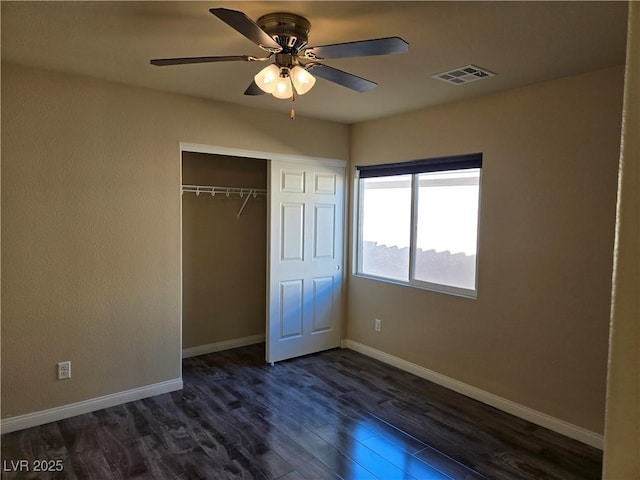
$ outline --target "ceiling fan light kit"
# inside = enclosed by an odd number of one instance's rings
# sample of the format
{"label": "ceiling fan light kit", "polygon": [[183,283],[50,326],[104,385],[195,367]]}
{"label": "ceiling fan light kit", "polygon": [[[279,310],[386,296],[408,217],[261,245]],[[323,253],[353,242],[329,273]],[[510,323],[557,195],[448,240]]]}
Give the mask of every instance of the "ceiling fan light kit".
{"label": "ceiling fan light kit", "polygon": [[[269,54],[265,58],[246,55],[154,59],[149,62],[153,65],[160,66],[231,61],[274,61],[258,72],[244,94],[252,96],[268,93],[279,99],[290,99],[294,101],[297,95],[303,95],[310,91],[319,77],[361,93],[372,90],[377,84],[371,81],[329,66],[319,61],[327,59],[407,53],[409,44],[400,37],[390,37],[334,44],[315,47],[307,47],[311,23],[305,18],[294,13],[280,12],[270,13],[262,16],[255,22],[242,12],[223,8],[212,8],[210,12]],[[296,114],[292,109],[292,119]],[[311,75],[308,71],[313,71],[315,75]]]}
{"label": "ceiling fan light kit", "polygon": [[[294,94],[290,87],[292,85],[298,95],[303,95],[311,90],[317,80],[303,68],[297,65],[290,69],[287,67],[280,67],[274,63],[264,68],[254,77],[254,81],[259,88],[264,92],[270,94],[279,99],[288,99]],[[284,96],[286,91],[288,96]]]}
{"label": "ceiling fan light kit", "polygon": [[274,64],[270,64],[270,65],[261,70],[258,74],[255,75],[254,80],[256,84],[263,92],[271,94],[275,91],[276,83],[280,76],[280,68]]}
{"label": "ceiling fan light kit", "polygon": [[309,91],[315,85],[316,79],[306,70],[299,66],[294,66],[290,73],[294,87],[299,95],[303,95]]}
{"label": "ceiling fan light kit", "polygon": [[276,82],[275,89],[272,94],[275,98],[282,99],[287,99],[292,98],[293,94],[293,90],[291,81],[288,75],[286,76],[280,76]]}

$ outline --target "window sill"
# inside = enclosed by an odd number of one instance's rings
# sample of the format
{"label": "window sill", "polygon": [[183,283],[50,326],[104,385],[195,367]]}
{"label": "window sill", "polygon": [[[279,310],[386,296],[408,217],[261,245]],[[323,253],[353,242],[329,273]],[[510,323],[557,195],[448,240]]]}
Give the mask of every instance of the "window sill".
{"label": "window sill", "polygon": [[352,273],[354,277],[405,287],[413,288],[443,294],[460,297],[473,300],[477,300],[477,291],[463,289],[441,285],[418,283],[413,283],[382,277],[360,273]]}

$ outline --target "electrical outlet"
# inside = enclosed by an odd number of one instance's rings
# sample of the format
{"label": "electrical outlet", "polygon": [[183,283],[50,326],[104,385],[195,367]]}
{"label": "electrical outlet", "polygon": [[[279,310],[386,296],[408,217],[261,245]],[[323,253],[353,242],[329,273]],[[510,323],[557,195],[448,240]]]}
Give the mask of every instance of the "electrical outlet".
{"label": "electrical outlet", "polygon": [[382,321],[379,319],[375,319],[374,328],[376,332],[381,332],[381,327]]}
{"label": "electrical outlet", "polygon": [[61,362],[57,364],[58,380],[67,379],[71,378],[71,362],[69,361],[64,361],[66,362]]}

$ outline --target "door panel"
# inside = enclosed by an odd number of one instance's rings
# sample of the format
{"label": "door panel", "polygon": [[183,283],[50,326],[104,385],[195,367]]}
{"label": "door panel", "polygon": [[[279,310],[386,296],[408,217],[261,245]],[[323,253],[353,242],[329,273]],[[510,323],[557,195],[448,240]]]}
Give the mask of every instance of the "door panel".
{"label": "door panel", "polygon": [[301,203],[288,203],[281,205],[281,243],[282,247],[281,252],[281,261],[303,261],[304,247],[304,215],[305,205]]}
{"label": "door panel", "polygon": [[303,330],[303,279],[280,282],[280,303],[281,307],[280,312],[280,339],[288,339],[294,337],[301,337]]}
{"label": "door panel", "polygon": [[314,260],[325,259],[334,259],[335,237],[335,204],[316,204],[314,207]]}
{"label": "door panel", "polygon": [[326,332],[333,328],[332,319],[333,321],[334,289],[334,277],[313,278],[313,312],[312,333]]}
{"label": "door panel", "polygon": [[341,296],[343,279],[344,189],[344,167],[312,162],[302,163],[273,160],[270,164],[269,251],[267,345],[267,362],[274,362],[340,346]]}
{"label": "door panel", "polygon": [[281,170],[281,182],[280,191],[290,193],[305,193],[305,172],[295,171],[289,171]]}
{"label": "door panel", "polygon": [[336,193],[336,176],[332,174],[315,174],[315,193],[322,194],[328,194],[332,195]]}

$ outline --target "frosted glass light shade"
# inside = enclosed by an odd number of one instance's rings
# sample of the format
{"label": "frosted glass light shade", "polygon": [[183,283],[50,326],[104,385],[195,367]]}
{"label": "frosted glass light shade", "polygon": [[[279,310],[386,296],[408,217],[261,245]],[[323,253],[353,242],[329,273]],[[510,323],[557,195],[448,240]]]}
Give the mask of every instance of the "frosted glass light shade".
{"label": "frosted glass light shade", "polygon": [[276,87],[276,84],[280,76],[280,70],[275,64],[271,64],[263,69],[256,75],[255,74],[254,80],[257,86],[266,93],[273,93]]}
{"label": "frosted glass light shade", "polygon": [[295,66],[290,73],[292,81],[296,91],[300,96],[308,92],[314,85],[316,80],[308,71],[303,68],[299,66]]}
{"label": "frosted glass light shade", "polygon": [[290,76],[280,76],[276,82],[275,88],[272,93],[273,96],[279,99],[287,99],[291,97],[293,92]]}

